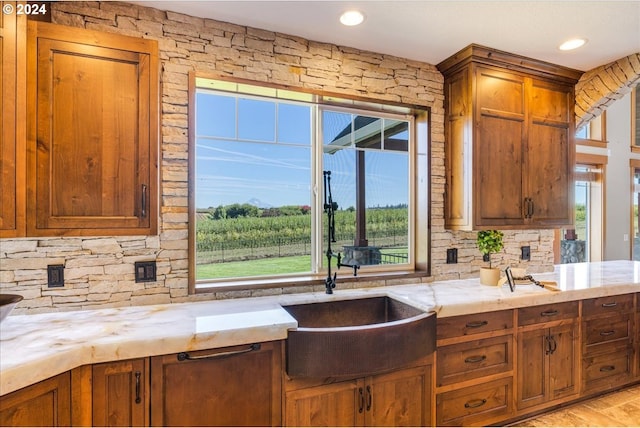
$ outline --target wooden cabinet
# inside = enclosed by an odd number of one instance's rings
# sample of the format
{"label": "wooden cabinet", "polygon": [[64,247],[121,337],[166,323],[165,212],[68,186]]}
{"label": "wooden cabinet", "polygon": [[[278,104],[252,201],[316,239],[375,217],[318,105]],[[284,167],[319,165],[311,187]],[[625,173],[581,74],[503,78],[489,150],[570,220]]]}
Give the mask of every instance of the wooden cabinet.
{"label": "wooden cabinet", "polygon": [[580,76],[581,72],[475,45],[470,46],[437,65],[445,78],[445,167],[446,171],[445,224],[447,228],[466,230],[497,228],[552,228],[573,223],[573,167],[575,154],[574,131],[574,86]]}
{"label": "wooden cabinet", "polygon": [[148,385],[149,379],[148,358],[96,364],[92,366],[92,426],[149,426],[149,412]]}
{"label": "wooden cabinet", "polygon": [[28,22],[27,112],[29,120],[27,130],[27,235],[32,236],[152,234],[157,233],[158,199],[158,62],[156,41],[44,23]]}
{"label": "wooden cabinet", "polygon": [[62,374],[0,397],[0,426],[41,426],[50,427],[71,425],[71,397],[70,372]]}
{"label": "wooden cabinet", "polygon": [[418,366],[362,378],[345,380],[326,384],[318,380],[293,380],[285,379],[285,426],[432,426],[432,364],[423,364]]}
{"label": "wooden cabinet", "polygon": [[282,351],[280,342],[270,342],[204,351],[198,351],[151,357],[151,426],[276,426],[281,424],[281,355]]}
{"label": "wooden cabinet", "polygon": [[[519,324],[518,339],[518,373],[517,408],[520,410],[562,399],[576,398],[579,391],[579,358],[580,352],[578,315],[579,311],[579,301],[518,309]],[[536,320],[540,323],[532,323]]]}
{"label": "wooden cabinet", "polygon": [[514,310],[465,315],[438,319],[437,332],[436,397],[436,426],[488,425],[508,419],[514,415],[513,394],[514,354]]}
{"label": "wooden cabinet", "polygon": [[[0,107],[0,238],[24,235],[25,231],[24,205],[26,192],[23,185],[25,178],[25,93],[26,89],[24,73],[17,72],[25,68],[25,46],[26,16],[14,13],[0,13],[0,92],[1,96]],[[1,1],[0,6],[16,7],[17,2],[9,2]]]}
{"label": "wooden cabinet", "polygon": [[582,371],[583,389],[585,393],[607,390],[628,383],[633,379],[635,355],[634,342],[634,294],[628,294],[583,300],[582,337]]}

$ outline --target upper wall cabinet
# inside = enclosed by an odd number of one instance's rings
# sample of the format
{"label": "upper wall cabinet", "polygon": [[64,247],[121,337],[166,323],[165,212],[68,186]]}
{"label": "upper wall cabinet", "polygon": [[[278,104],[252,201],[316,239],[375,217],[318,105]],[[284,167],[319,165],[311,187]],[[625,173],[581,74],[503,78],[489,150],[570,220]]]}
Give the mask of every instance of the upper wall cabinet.
{"label": "upper wall cabinet", "polygon": [[[24,72],[18,74],[18,69],[24,70],[25,64],[25,48],[24,37],[18,37],[18,33],[24,35],[26,30],[26,16],[14,13],[0,13],[0,92],[1,96],[0,107],[0,237],[11,237],[23,235],[25,230],[24,215],[24,209],[18,210],[20,206],[24,207],[25,188],[16,184],[24,182],[25,167],[24,160],[24,122],[24,96],[25,86]],[[16,2],[0,2],[0,6],[11,8],[15,11]]]}
{"label": "upper wall cabinet", "polygon": [[159,95],[157,42],[149,40],[43,23],[28,22],[27,145],[27,234],[31,236],[156,234],[158,210],[158,113]]}
{"label": "upper wall cabinet", "polygon": [[476,45],[471,45],[438,65],[445,78],[445,166],[446,170],[445,225],[449,229],[469,230],[484,229],[555,228],[573,223],[573,168],[575,153],[574,87],[582,72]]}

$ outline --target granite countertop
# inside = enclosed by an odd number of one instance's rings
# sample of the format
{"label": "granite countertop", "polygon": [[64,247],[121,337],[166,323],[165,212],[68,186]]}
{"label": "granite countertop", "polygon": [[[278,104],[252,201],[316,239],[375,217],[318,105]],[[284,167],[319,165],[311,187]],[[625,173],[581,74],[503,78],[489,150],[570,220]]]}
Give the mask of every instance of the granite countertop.
{"label": "granite countertop", "polygon": [[481,285],[478,279],[443,281],[423,284],[341,290],[339,284],[334,294],[309,293],[214,301],[27,315],[10,315],[0,325],[0,396],[82,365],[187,351],[285,339],[288,330],[297,326],[296,321],[283,309],[283,305],[379,296],[389,296],[444,317],[635,292],[640,292],[640,262],[624,261],[557,265],[554,272],[534,275],[537,280],[557,282],[560,292],[550,291],[531,284],[519,285],[513,294],[507,286],[493,287]]}

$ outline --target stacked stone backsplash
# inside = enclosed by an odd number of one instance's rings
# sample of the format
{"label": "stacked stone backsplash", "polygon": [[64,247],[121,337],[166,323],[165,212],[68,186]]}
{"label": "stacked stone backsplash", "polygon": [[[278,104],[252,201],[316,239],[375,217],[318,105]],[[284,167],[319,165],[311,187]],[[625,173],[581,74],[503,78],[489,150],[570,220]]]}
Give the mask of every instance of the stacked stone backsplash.
{"label": "stacked stone backsplash", "polygon": [[[161,66],[161,204],[158,236],[45,238],[4,239],[0,241],[0,292],[22,294],[26,299],[16,307],[15,314],[241,297],[307,291],[322,291],[324,285],[207,293],[188,295],[188,247],[187,243],[188,207],[188,72],[194,71],[361,97],[427,107],[431,113],[431,159],[432,179],[431,234],[432,274],[430,278],[357,282],[340,281],[339,288],[346,288],[476,277],[479,269],[484,263],[475,245],[476,234],[472,232],[452,232],[444,229],[443,200],[445,178],[444,167],[444,141],[443,78],[434,65],[372,52],[307,40],[293,36],[119,2],[51,2],[53,23],[158,40]],[[505,251],[491,258],[496,266],[519,265],[520,245],[530,245],[532,261],[523,263],[531,272],[550,271],[553,267],[553,231],[505,231]],[[157,282],[134,283],[134,262],[142,260],[157,260]],[[47,265],[65,264],[65,288],[47,288]],[[458,264],[445,264],[447,248],[458,248]]]}

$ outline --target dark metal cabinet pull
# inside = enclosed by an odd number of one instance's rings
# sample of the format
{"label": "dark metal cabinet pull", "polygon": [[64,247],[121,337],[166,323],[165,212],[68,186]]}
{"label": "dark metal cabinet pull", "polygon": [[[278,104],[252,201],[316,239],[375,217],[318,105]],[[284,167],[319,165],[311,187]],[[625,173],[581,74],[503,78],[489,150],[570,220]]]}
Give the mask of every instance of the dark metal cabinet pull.
{"label": "dark metal cabinet pull", "polygon": [[141,372],[136,370],[135,375],[135,402],[136,404],[140,404],[142,400],[141,399]]}
{"label": "dark metal cabinet pull", "polygon": [[177,355],[178,361],[193,360],[213,359],[218,358],[227,357],[246,353],[254,351],[260,350],[261,346],[260,344],[252,344],[250,347],[242,350],[224,352],[206,355],[198,356],[192,356],[186,352],[182,352]]}
{"label": "dark metal cabinet pull", "polygon": [[488,321],[484,320],[482,321],[470,322],[466,324],[466,327],[469,328],[477,328],[482,327],[488,325]]}
{"label": "dark metal cabinet pull", "polygon": [[612,330],[608,331],[604,331],[600,332],[600,335],[606,337],[606,336],[610,336],[614,334],[615,334],[615,330]]}
{"label": "dark metal cabinet pull", "polygon": [[558,315],[558,311],[556,310],[550,310],[546,311],[542,311],[540,315],[544,317],[553,316]]}
{"label": "dark metal cabinet pull", "polygon": [[147,196],[147,186],[144,184],[142,184],[141,205],[141,209],[140,214],[141,212],[141,217],[146,217]]}
{"label": "dark metal cabinet pull", "polygon": [[601,373],[602,372],[608,372],[615,371],[615,366],[611,365],[606,365],[608,366],[603,366],[599,369]]}
{"label": "dark metal cabinet pull", "polygon": [[485,399],[478,399],[474,400],[471,400],[466,403],[465,403],[464,407],[467,408],[477,408],[483,406],[488,401]]}
{"label": "dark metal cabinet pull", "polygon": [[359,394],[359,413],[362,413],[364,409],[364,397],[363,388],[360,387],[358,390]]}
{"label": "dark metal cabinet pull", "polygon": [[475,355],[477,356],[472,356],[465,359],[464,362],[467,363],[478,363],[486,360],[486,355],[480,355],[482,356]]}
{"label": "dark metal cabinet pull", "polygon": [[609,303],[603,303],[601,306],[604,308],[610,308],[615,307],[617,306],[617,302],[613,302]]}
{"label": "dark metal cabinet pull", "polygon": [[368,385],[366,386],[367,398],[367,404],[366,409],[367,411],[371,410],[372,404],[372,393],[370,385]]}

